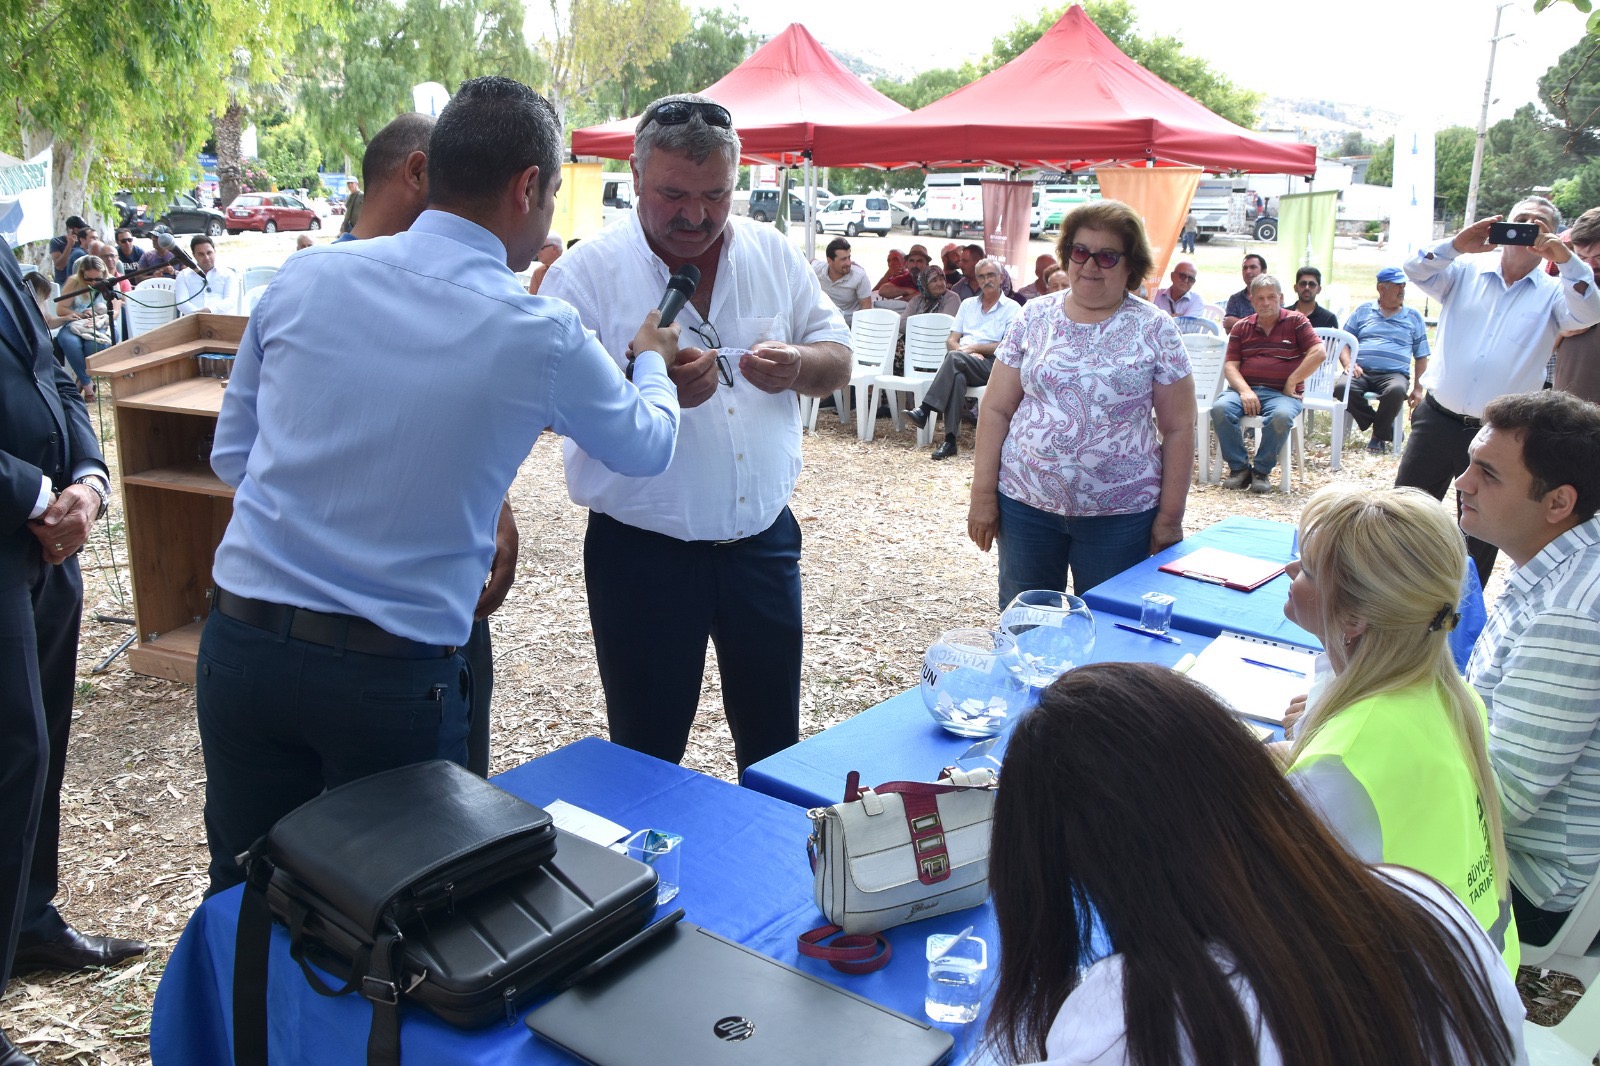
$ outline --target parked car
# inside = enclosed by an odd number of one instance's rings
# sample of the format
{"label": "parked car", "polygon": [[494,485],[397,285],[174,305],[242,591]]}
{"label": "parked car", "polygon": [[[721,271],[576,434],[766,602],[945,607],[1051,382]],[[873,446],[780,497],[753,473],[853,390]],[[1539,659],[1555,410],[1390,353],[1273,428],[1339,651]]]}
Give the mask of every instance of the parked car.
{"label": "parked car", "polygon": [[847,236],[855,236],[864,231],[875,231],[880,237],[888,235],[892,226],[892,215],[888,198],[880,196],[840,196],[831,200],[829,204],[818,212],[816,219],[816,232],[821,233],[832,231],[842,232]]}
{"label": "parked car", "polygon": [[226,211],[226,226],[229,234],[237,234],[243,230],[258,230],[266,233],[294,229],[314,230],[320,228],[320,218],[312,208],[292,193],[247,193],[238,195]]}
{"label": "parked car", "polygon": [[[760,222],[771,222],[777,217],[780,190],[772,188],[759,188],[751,191],[748,203],[748,214],[752,220]],[[807,220],[805,199],[793,188],[790,192],[790,222],[803,222]]]}
{"label": "parked car", "polygon": [[122,215],[119,227],[128,229],[138,237],[149,237],[161,226],[173,233],[202,233],[214,237],[221,235],[226,223],[222,212],[206,206],[187,193],[178,194],[158,219],[151,217],[144,205],[133,204],[131,193],[118,193],[116,200]]}

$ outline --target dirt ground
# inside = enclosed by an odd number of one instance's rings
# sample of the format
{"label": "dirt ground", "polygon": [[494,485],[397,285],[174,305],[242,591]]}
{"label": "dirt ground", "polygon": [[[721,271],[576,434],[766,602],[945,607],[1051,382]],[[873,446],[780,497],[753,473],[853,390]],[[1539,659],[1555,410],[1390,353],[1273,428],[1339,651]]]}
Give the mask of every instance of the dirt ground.
{"label": "dirt ground", "polygon": [[[63,798],[60,910],[80,930],[145,938],[152,948],[143,960],[119,970],[69,976],[35,975],[12,980],[0,1005],[0,1027],[43,1063],[147,1063],[150,1011],[163,966],[204,889],[206,860],[201,815],[205,785],[191,687],[133,674],[122,657],[99,669],[132,630],[112,620],[133,614],[120,512],[115,505],[83,554],[87,590],[73,734]],[[803,559],[806,656],[802,682],[802,730],[808,736],[916,684],[922,651],[946,628],[994,623],[997,614],[995,557],[978,552],[965,535],[965,507],[971,473],[971,427],[964,428],[959,458],[932,464],[909,428],[896,434],[880,419],[876,441],[860,442],[825,409],[816,435],[805,438],[805,468],[791,504],[806,536]],[[546,434],[524,465],[510,495],[522,534],[516,587],[493,621],[496,661],[493,719],[493,770],[505,770],[579,738],[606,732],[582,583],[581,543],[584,515],[566,499],[557,440]],[[1192,532],[1235,512],[1291,521],[1311,491],[1334,481],[1377,486],[1391,484],[1395,459],[1347,449],[1342,472],[1328,471],[1326,418],[1311,442],[1305,475],[1290,494],[1226,493],[1210,485],[1192,490],[1185,525]],[[735,779],[731,742],[723,721],[713,654],[686,765],[729,780]],[[1524,997],[1542,1022],[1563,1014],[1579,988],[1574,982],[1525,970]],[[110,405],[102,400],[97,412],[111,462],[116,456]]]}

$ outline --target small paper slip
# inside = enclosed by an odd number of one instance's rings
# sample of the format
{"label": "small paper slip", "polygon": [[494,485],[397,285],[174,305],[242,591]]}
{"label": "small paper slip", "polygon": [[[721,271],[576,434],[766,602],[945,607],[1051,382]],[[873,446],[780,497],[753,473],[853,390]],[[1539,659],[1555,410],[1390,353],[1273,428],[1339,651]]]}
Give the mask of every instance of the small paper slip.
{"label": "small paper slip", "polygon": [[1253,558],[1211,547],[1203,547],[1159,567],[1160,571],[1242,591],[1252,591],[1284,572],[1285,564]]}
{"label": "small paper slip", "polygon": [[1187,676],[1205,685],[1239,715],[1281,725],[1292,698],[1307,694],[1313,677],[1315,653],[1306,648],[1225,631],[1201,652]]}
{"label": "small paper slip", "polygon": [[550,816],[555,827],[587,840],[604,846],[608,846],[627,837],[630,833],[627,829],[594,813],[558,799],[542,807]]}

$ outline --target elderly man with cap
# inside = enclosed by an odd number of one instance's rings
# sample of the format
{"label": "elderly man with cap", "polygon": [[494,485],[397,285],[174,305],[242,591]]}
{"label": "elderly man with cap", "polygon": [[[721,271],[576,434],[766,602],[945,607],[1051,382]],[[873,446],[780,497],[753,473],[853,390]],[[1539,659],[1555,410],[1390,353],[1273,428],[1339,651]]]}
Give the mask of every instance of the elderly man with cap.
{"label": "elderly man with cap", "polygon": [[[1360,345],[1355,367],[1348,367],[1348,350],[1341,354],[1351,375],[1347,391],[1347,410],[1360,428],[1373,431],[1367,451],[1378,454],[1392,451],[1394,423],[1404,402],[1415,408],[1424,395],[1419,381],[1427,368],[1430,351],[1425,322],[1416,310],[1403,305],[1407,277],[1401,269],[1390,266],[1377,272],[1377,299],[1363,304],[1348,316],[1344,329],[1356,337]],[[1375,413],[1366,395],[1377,394],[1377,408]]]}
{"label": "elderly man with cap", "polygon": [[537,262],[532,271],[528,290],[530,294],[537,295],[547,270],[563,253],[565,247],[559,233],[550,232],[547,236],[537,255]]}

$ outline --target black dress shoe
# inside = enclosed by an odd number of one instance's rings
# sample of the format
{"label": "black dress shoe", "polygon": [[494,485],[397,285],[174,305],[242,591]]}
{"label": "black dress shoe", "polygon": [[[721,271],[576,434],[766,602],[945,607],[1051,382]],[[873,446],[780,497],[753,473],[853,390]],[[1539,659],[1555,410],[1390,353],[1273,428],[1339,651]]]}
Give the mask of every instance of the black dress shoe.
{"label": "black dress shoe", "polygon": [[919,407],[908,409],[904,413],[906,418],[915,426],[920,430],[926,427],[930,413]]}
{"label": "black dress shoe", "polygon": [[957,451],[957,444],[955,439],[947,437],[931,454],[931,459],[936,461],[943,460],[956,455]]}
{"label": "black dress shoe", "polygon": [[[98,936],[85,936],[69,926],[55,939],[40,944],[16,947],[12,972],[19,975],[42,970],[75,971],[115,965],[145,952],[148,945],[140,941]],[[0,1066],[7,1066],[5,1059],[0,1059]]]}
{"label": "black dress shoe", "polygon": [[0,1030],[0,1066],[38,1066],[36,1060],[25,1053],[14,1045],[6,1036],[4,1032]]}

